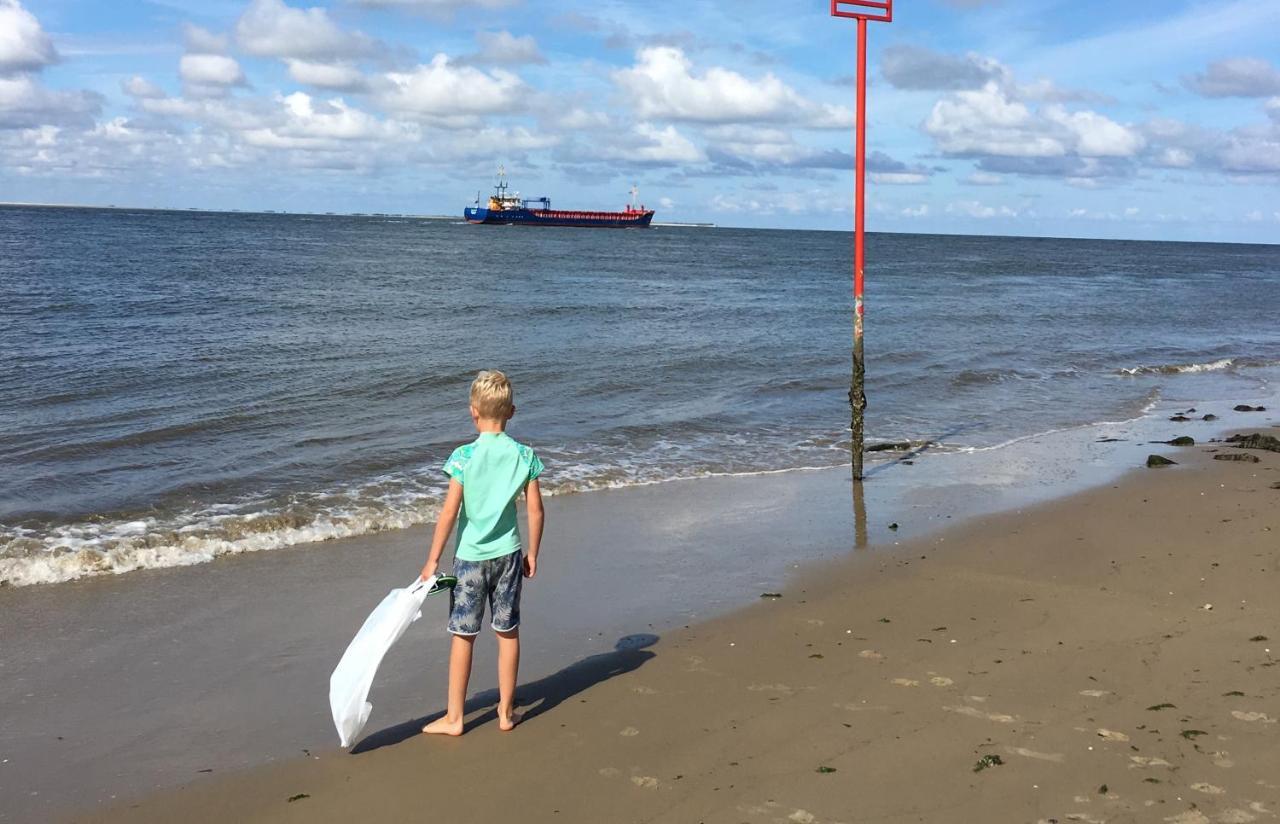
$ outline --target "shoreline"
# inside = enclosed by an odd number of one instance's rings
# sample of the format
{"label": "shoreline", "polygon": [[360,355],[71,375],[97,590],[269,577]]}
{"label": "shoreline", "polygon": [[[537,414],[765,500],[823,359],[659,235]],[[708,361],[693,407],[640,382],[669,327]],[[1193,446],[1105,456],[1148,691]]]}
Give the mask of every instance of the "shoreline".
{"label": "shoreline", "polygon": [[[146,797],[191,779],[288,760],[302,752],[335,752],[322,685],[351,633],[400,572],[420,566],[428,526],[390,533],[222,559],[218,563],[93,578],[54,587],[0,590],[0,602],[19,639],[0,659],[0,668],[10,675],[2,703],[15,707],[13,723],[0,733],[0,788],[7,797],[33,786],[37,793],[0,811],[0,820],[44,819],[129,797]],[[1107,425],[1130,436],[1125,443],[1095,443],[1097,432],[1066,431],[998,453],[955,453],[911,467],[907,454],[876,470],[863,501],[850,501],[847,468],[683,481],[548,499],[559,557],[548,556],[557,569],[531,588],[524,682],[541,683],[575,661],[607,662],[618,637],[661,635],[738,610],[809,566],[843,558],[867,568],[894,560],[902,544],[923,540],[963,522],[1108,484],[1151,451],[1175,451],[1142,443],[1146,435],[1176,427],[1151,417]],[[414,717],[438,702],[447,640],[428,601],[427,628],[410,632],[386,661],[371,696],[375,709],[366,735],[398,718]],[[1260,419],[1238,414],[1196,426],[1215,432]],[[481,651],[472,691],[485,691],[492,679],[484,665],[487,647]],[[63,772],[77,775],[76,804],[66,798]],[[717,587],[705,587],[706,575],[715,574]],[[670,512],[669,524],[653,516]]]}
{"label": "shoreline", "polygon": [[[473,702],[468,735],[452,741],[416,735],[421,716],[369,728],[356,756],[330,748],[279,764],[194,780],[184,787],[72,818],[77,821],[320,821],[404,817],[419,809],[423,797],[458,822],[483,822],[519,807],[535,820],[603,821],[809,822],[956,820],[1245,822],[1271,820],[1280,810],[1280,691],[1273,668],[1280,664],[1280,608],[1274,598],[1280,558],[1280,453],[1251,451],[1258,463],[1213,460],[1227,446],[1205,444],[1179,450],[1179,468],[1130,471],[1121,480],[1023,510],[985,516],[904,542],[897,551],[821,560],[787,579],[775,598],[657,637],[643,637],[521,686],[520,701],[535,706],[514,735],[497,734],[488,694]],[[451,801],[495,763],[505,764],[509,779]]]}
{"label": "shoreline", "polygon": [[[20,551],[15,555],[0,555],[0,588],[37,586],[158,569],[195,566],[238,555],[326,544],[433,524],[438,492],[415,471],[399,486],[365,499],[357,490],[391,484],[390,476],[357,481],[350,485],[333,484],[310,494],[310,500],[295,511],[298,502],[261,495],[195,509],[132,511],[80,518],[33,532],[28,526],[0,527],[0,538],[11,538]],[[981,453],[1035,453],[1020,445],[1048,443],[1061,450],[1080,451],[1091,432],[1116,441],[1135,440],[1159,431],[1169,413],[1185,408],[1157,397],[1149,397],[1135,417],[1068,424],[1010,437],[998,443],[969,446],[946,441],[946,435],[911,442],[907,450],[884,449],[885,445],[902,441],[878,441],[869,447],[867,477],[920,460],[922,469],[943,473],[941,486],[988,470]],[[671,483],[834,470],[847,465],[847,444],[841,449],[833,444],[822,451],[845,456],[846,464],[828,462],[735,469],[703,469],[666,476],[642,473],[614,479],[569,477],[544,488],[544,497],[610,491],[624,491]],[[1041,449],[1050,486],[1065,481],[1065,491],[1102,481],[1104,473],[1092,471],[1092,479],[1073,480],[1076,469]],[[1200,402],[1204,411],[1213,408],[1220,418],[1228,414],[1232,401]],[[1173,367],[1178,372],[1213,371],[1232,360],[1222,359],[1204,367]],[[1094,454],[1087,456],[1091,464],[1122,462],[1127,456]],[[1187,424],[1197,432],[1217,429],[1196,417]],[[1276,408],[1280,394],[1251,400]],[[947,461],[972,464],[957,474]],[[1050,489],[1044,497],[1064,492]]]}

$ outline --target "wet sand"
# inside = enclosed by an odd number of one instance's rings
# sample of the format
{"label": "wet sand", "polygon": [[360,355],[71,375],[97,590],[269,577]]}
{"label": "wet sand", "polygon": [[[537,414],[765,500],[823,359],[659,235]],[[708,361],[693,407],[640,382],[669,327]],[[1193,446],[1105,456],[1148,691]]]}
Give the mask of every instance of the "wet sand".
{"label": "wet sand", "polygon": [[[329,672],[367,612],[392,588],[419,570],[430,531],[411,530],[231,557],[189,568],[143,571],[49,586],[0,589],[0,822],[47,821],[114,802],[151,795],[189,782],[314,753],[333,752],[335,738],[325,699]],[[861,496],[853,496],[846,469],[710,478],[551,498],[541,575],[525,592],[523,681],[531,683],[612,648],[619,638],[667,633],[757,602],[760,592],[778,590],[795,570],[827,558],[857,559],[850,576],[875,574],[879,555],[896,553],[899,544],[978,515],[1017,509],[1075,490],[1106,484],[1146,459],[1148,439],[1171,437],[1166,413],[1140,419],[1035,436],[1001,448],[964,454],[912,450],[872,464]],[[445,605],[439,598],[387,658],[374,685],[370,733],[430,711],[443,699],[448,639],[442,628]],[[482,638],[473,688],[480,692],[494,685],[492,639]],[[1171,429],[1205,439],[1219,424],[1197,421]],[[1246,418],[1217,403],[1223,422]]]}
{"label": "wet sand", "polygon": [[[529,714],[514,734],[496,730],[491,692],[477,695],[464,737],[444,740],[415,734],[428,715],[405,712],[397,723],[373,722],[352,755],[329,749],[232,774],[202,773],[180,789],[128,800],[74,818],[79,821],[334,821],[438,818],[467,823],[508,820],[714,822],[1103,821],[1241,822],[1273,820],[1280,811],[1280,611],[1280,453],[1202,444],[1189,449],[1151,448],[1180,461],[1176,467],[1134,471],[1118,482],[1048,503],[902,539],[892,551],[821,561],[768,589],[782,593],[725,616],[660,634],[634,630],[618,650],[589,655],[570,667],[526,678],[519,695]],[[830,540],[813,521],[786,526],[775,544]],[[761,532],[784,523],[796,500],[757,505]],[[1257,463],[1214,460],[1222,453],[1254,455]],[[673,535],[691,525],[670,523]]]}

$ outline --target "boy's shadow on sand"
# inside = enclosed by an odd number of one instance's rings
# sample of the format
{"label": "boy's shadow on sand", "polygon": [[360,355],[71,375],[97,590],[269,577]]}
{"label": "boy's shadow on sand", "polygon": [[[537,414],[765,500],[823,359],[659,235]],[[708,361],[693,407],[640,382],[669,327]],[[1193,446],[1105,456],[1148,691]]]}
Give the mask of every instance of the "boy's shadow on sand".
{"label": "boy's shadow on sand", "polygon": [[[591,687],[617,676],[634,671],[656,655],[647,649],[659,640],[658,635],[643,633],[625,636],[616,643],[613,651],[590,656],[540,680],[516,687],[516,703],[522,714],[521,724],[526,723]],[[397,744],[419,735],[424,725],[442,716],[443,711],[382,729],[363,738],[349,752],[354,755]],[[465,703],[464,715],[488,708],[486,712],[466,722],[468,732],[497,718],[498,693],[495,688],[474,695]]]}

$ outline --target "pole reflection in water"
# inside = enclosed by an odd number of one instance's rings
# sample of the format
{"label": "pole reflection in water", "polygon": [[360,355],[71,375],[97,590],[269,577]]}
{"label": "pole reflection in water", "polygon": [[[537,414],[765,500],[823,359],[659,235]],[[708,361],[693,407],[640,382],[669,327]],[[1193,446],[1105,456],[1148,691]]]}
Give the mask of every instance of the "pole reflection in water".
{"label": "pole reflection in water", "polygon": [[860,549],[866,548],[868,544],[867,519],[863,482],[859,480],[854,480],[852,486],[855,544],[855,548]]}

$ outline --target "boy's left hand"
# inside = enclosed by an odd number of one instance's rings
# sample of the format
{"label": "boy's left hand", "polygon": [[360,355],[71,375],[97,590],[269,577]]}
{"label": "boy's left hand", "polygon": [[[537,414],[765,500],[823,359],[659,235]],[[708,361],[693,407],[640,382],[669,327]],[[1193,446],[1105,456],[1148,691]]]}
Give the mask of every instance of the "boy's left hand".
{"label": "boy's left hand", "polygon": [[537,561],[536,557],[532,557],[527,555],[523,559],[523,574],[525,578],[532,579],[536,576]]}

